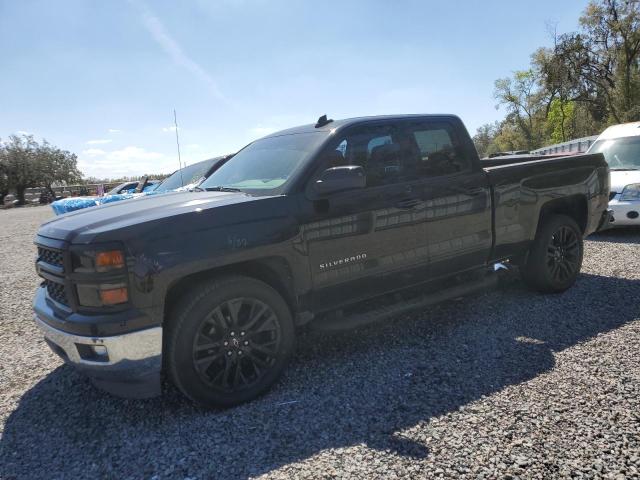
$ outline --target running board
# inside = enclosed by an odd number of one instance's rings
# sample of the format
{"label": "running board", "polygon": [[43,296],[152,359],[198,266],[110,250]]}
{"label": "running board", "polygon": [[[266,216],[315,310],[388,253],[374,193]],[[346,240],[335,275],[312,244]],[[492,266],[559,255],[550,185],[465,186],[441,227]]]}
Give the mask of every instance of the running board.
{"label": "running board", "polygon": [[328,332],[333,331],[348,330],[367,325],[384,319],[445,301],[477,293],[495,287],[498,282],[498,275],[490,274],[480,279],[468,282],[438,291],[431,294],[426,294],[386,306],[380,307],[361,313],[355,313],[348,315],[338,315],[318,318],[311,323],[311,329]]}

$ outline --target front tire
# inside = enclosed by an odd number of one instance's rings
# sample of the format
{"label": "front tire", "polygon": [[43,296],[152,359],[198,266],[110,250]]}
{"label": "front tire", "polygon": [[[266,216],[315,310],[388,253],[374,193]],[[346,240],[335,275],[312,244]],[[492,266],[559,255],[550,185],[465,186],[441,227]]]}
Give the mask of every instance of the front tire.
{"label": "front tire", "polygon": [[267,391],[280,377],[293,351],[295,340],[294,325],[288,306],[279,294],[267,284],[253,278],[236,276],[224,276],[204,284],[180,300],[169,319],[166,368],[172,381],[184,394],[195,402],[206,407],[230,407],[253,399]]}
{"label": "front tire", "polygon": [[581,230],[573,219],[565,215],[553,215],[542,220],[525,264],[521,271],[524,281],[530,288],[543,293],[560,293],[571,287],[575,282],[580,272],[583,255],[583,238]]}

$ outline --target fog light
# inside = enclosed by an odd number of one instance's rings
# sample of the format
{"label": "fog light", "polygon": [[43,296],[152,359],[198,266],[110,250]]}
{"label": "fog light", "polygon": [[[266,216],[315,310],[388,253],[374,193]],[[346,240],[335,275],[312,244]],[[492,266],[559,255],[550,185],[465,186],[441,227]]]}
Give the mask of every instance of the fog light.
{"label": "fog light", "polygon": [[128,293],[127,288],[116,288],[114,289],[100,290],[100,298],[103,305],[114,305],[128,302]]}
{"label": "fog light", "polygon": [[86,344],[76,344],[77,351],[81,359],[94,362],[109,362],[109,357],[108,352],[106,346],[94,344],[90,345]]}
{"label": "fog light", "polygon": [[90,347],[91,351],[98,357],[103,357],[107,355],[107,350],[105,346],[101,345],[93,345],[91,346]]}

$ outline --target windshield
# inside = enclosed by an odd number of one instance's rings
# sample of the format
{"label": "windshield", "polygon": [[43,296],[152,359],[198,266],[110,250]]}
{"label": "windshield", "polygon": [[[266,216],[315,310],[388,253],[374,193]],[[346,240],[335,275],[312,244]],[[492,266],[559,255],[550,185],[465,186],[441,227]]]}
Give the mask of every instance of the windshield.
{"label": "windshield", "polygon": [[248,193],[260,195],[274,195],[281,194],[284,190],[285,183],[300,169],[304,166],[309,157],[314,153],[326,137],[326,132],[307,133],[284,135],[257,140],[238,152],[235,156],[222,166],[199,186],[204,189],[215,189],[220,187],[240,190]]}
{"label": "windshield", "polygon": [[207,160],[201,162],[195,163],[175,172],[164,180],[154,191],[157,192],[165,192],[174,190],[181,187],[196,183],[205,175],[214,162],[211,160]]}
{"label": "windshield", "polygon": [[137,187],[138,182],[133,182],[129,183],[126,183],[120,184],[107,192],[106,195],[114,195],[124,193],[131,193],[135,192],[135,188]]}
{"label": "windshield", "polygon": [[640,136],[634,136],[632,137],[625,137],[613,139],[599,140],[595,142],[588,153],[603,153],[604,156],[611,170],[636,170],[640,169]]}

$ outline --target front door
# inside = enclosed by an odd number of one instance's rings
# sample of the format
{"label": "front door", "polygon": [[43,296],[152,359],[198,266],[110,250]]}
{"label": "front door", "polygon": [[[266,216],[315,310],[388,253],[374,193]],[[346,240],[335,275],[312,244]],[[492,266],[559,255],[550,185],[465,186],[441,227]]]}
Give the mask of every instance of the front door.
{"label": "front door", "polygon": [[302,241],[309,259],[314,293],[313,302],[315,311],[334,308],[339,305],[404,287],[416,282],[416,278],[424,275],[428,260],[425,225],[426,213],[420,197],[422,191],[408,163],[401,130],[396,124],[375,124],[352,128],[330,145],[323,155],[318,172],[333,166],[346,165],[361,165],[367,176],[367,186],[363,189],[335,193],[321,200],[303,200]]}

